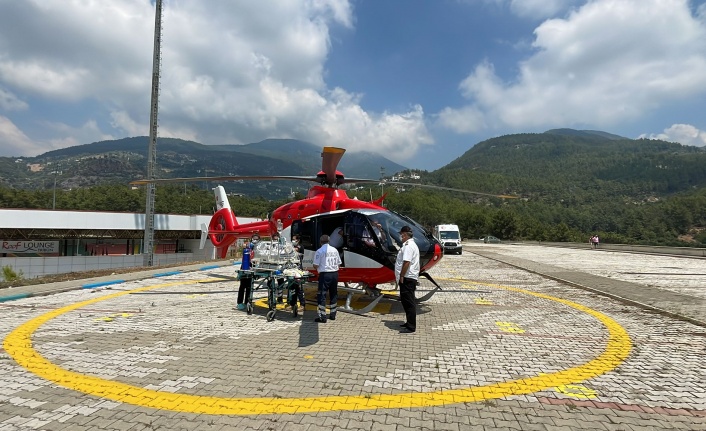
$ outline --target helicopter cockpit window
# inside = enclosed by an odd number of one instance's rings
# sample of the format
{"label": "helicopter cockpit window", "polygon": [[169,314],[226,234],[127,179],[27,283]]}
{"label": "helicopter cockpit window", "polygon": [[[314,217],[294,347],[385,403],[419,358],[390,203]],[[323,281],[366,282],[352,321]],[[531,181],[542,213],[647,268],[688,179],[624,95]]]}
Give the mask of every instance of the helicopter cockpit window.
{"label": "helicopter cockpit window", "polygon": [[375,230],[368,217],[357,212],[351,212],[346,215],[345,224],[345,235],[348,248],[357,252],[364,252],[368,249],[374,249],[380,247],[386,248],[386,244],[380,240],[384,237],[381,230]]}
{"label": "helicopter cockpit window", "polygon": [[413,237],[420,249],[426,250],[430,248],[430,243],[426,233],[420,225],[393,212],[387,211],[359,210],[359,212],[364,215],[369,219],[371,224],[375,223],[380,225],[381,231],[385,236],[384,245],[389,250],[394,251],[403,244],[399,232],[402,227],[406,225],[410,226],[413,231]]}

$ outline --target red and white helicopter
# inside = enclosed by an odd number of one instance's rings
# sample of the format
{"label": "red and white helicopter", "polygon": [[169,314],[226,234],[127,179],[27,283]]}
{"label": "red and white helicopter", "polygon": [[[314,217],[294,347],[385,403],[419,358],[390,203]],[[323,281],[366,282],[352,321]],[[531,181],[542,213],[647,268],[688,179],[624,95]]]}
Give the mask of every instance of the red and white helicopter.
{"label": "red and white helicopter", "polygon": [[[439,289],[438,285],[427,272],[442,259],[443,248],[435,237],[412,219],[383,207],[382,203],[383,197],[369,202],[350,197],[338,186],[351,183],[380,183],[379,179],[347,179],[336,168],[346,149],[324,146],[322,153],[322,170],[314,177],[292,176],[234,176],[179,178],[134,181],[130,184],[164,183],[192,181],[275,180],[302,180],[315,182],[304,199],[288,203],[274,210],[268,220],[240,224],[228,201],[224,188],[220,186],[214,187],[217,209],[207,228],[202,228],[202,245],[208,237],[216,248],[219,256],[225,258],[230,245],[239,238],[249,238],[256,233],[263,237],[270,237],[276,232],[289,241],[293,235],[299,235],[304,250],[303,269],[316,274],[313,265],[313,257],[322,234],[330,235],[340,227],[343,232],[343,243],[340,248],[343,264],[339,271],[339,282],[354,289],[380,297],[379,284],[395,283],[394,267],[398,248],[401,244],[400,229],[407,224],[415,231],[413,237],[420,251],[420,275],[428,279]],[[435,189],[458,190],[434,186],[427,186]],[[419,300],[427,300],[436,290]],[[502,195],[489,195],[500,197],[511,197]],[[378,299],[366,309],[375,305]],[[416,186],[424,185],[409,183]]]}

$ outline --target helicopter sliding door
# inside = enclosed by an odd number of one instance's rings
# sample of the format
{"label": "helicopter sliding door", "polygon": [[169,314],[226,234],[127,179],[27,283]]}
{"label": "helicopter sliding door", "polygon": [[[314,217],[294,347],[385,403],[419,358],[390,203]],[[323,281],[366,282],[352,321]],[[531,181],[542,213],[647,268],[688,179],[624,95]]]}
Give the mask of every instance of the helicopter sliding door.
{"label": "helicopter sliding door", "polygon": [[315,219],[302,219],[296,220],[291,224],[291,236],[298,235],[300,243],[303,249],[302,269],[308,270],[313,269],[313,262],[314,254],[318,246],[318,241],[319,237],[316,233],[316,223]]}
{"label": "helicopter sliding door", "polygon": [[291,235],[299,235],[302,246],[304,249],[304,269],[313,268],[313,257],[316,250],[321,246],[320,241],[320,237],[324,234],[329,235],[330,239],[329,244],[338,249],[344,267],[345,265],[344,256],[344,252],[347,248],[344,223],[346,212],[330,214],[292,221],[291,229]]}

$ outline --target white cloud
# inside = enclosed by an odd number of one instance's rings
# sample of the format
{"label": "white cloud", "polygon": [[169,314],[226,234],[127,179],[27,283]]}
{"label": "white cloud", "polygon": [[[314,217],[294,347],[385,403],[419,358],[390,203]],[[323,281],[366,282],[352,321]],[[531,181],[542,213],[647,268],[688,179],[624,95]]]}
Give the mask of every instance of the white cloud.
{"label": "white cloud", "polygon": [[64,137],[50,139],[47,141],[50,148],[44,150],[56,149],[88,143],[115,139],[115,137],[101,131],[97,123],[93,120],[88,120],[79,127],[73,127],[63,123],[46,123],[45,126],[48,130],[54,130],[53,136],[62,136]]}
{"label": "white cloud", "polygon": [[24,110],[28,107],[27,103],[21,100],[14,94],[1,88],[0,89],[0,109],[7,111],[15,111]]}
{"label": "white cloud", "polygon": [[6,117],[0,115],[0,156],[10,157],[17,156],[35,155],[42,152],[42,147],[34,142],[29,138]]}
{"label": "white cloud", "polygon": [[657,139],[672,142],[677,142],[686,145],[701,147],[706,147],[706,132],[688,124],[674,124],[659,134],[642,134],[638,138]]}
{"label": "white cloud", "polygon": [[460,134],[464,134],[476,132],[485,128],[483,113],[474,106],[467,106],[460,109],[456,109],[446,108],[437,115],[438,119],[438,124],[455,132]]}
{"label": "white cloud", "polygon": [[[331,48],[330,27],[335,26],[351,28],[354,21],[349,0],[268,0],[248,2],[180,0],[165,2],[163,21],[159,127],[159,135],[190,139],[207,144],[249,143],[272,137],[287,137],[308,140],[316,144],[344,146],[350,150],[370,149],[370,142],[375,142],[381,152],[395,151],[397,162],[414,153],[418,147],[432,142],[421,108],[412,107],[402,112],[367,113],[360,105],[360,96],[326,86],[324,66]],[[27,109],[39,111],[41,103],[68,103],[68,111],[88,102],[97,109],[94,117],[81,123],[109,117],[112,130],[96,131],[95,136],[123,136],[148,135],[154,16],[153,2],[146,0],[115,0],[108,2],[49,0],[25,0],[21,2],[0,2],[0,85],[17,94],[28,94],[36,101]],[[82,127],[74,130],[65,129],[55,142],[91,143],[87,130]]]}
{"label": "white cloud", "polygon": [[115,139],[115,137],[101,132],[95,121],[89,121],[79,127],[72,127],[62,123],[46,123],[42,126],[47,130],[53,131],[52,135],[59,137],[43,140],[31,139],[7,117],[0,116],[0,156],[7,157],[33,157],[52,150],[104,140]]}
{"label": "white cloud", "polygon": [[474,113],[471,123],[478,123],[477,111],[482,111],[485,125],[491,128],[510,128],[514,130],[577,126],[608,127],[635,120],[641,116],[675,100],[702,97],[706,91],[706,29],[703,22],[693,16],[687,0],[595,0],[572,12],[564,19],[552,19],[544,22],[535,30],[534,53],[520,64],[516,79],[505,83],[496,75],[491,63],[481,63],[460,85],[460,91],[469,101],[469,106],[456,109],[447,107],[440,117],[462,116],[466,112]]}

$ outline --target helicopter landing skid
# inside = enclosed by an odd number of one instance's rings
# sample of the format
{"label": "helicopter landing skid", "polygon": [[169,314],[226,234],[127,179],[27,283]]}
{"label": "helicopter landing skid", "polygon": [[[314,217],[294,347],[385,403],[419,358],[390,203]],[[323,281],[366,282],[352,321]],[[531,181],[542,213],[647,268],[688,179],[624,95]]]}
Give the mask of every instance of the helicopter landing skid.
{"label": "helicopter landing skid", "polygon": [[416,298],[416,303],[421,303],[426,301],[430,299],[434,294],[441,290],[443,290],[439,287],[435,287],[434,289],[430,291],[422,297]]}
{"label": "helicopter landing skid", "polygon": [[442,290],[441,286],[434,280],[428,272],[424,271],[419,274],[420,276],[428,279],[435,287],[435,288],[423,296],[419,298],[415,298],[417,303],[421,303],[428,300],[436,293],[441,290]]}
{"label": "helicopter landing skid", "polygon": [[[384,296],[378,289],[371,288],[364,284],[360,287],[349,287],[348,283],[344,283],[344,287],[338,287],[338,290],[347,292],[345,305],[338,307],[339,311],[360,315],[364,315],[373,310]],[[363,293],[374,297],[374,300],[369,304],[363,308],[356,310],[351,307],[351,301],[354,294],[357,294]]]}

